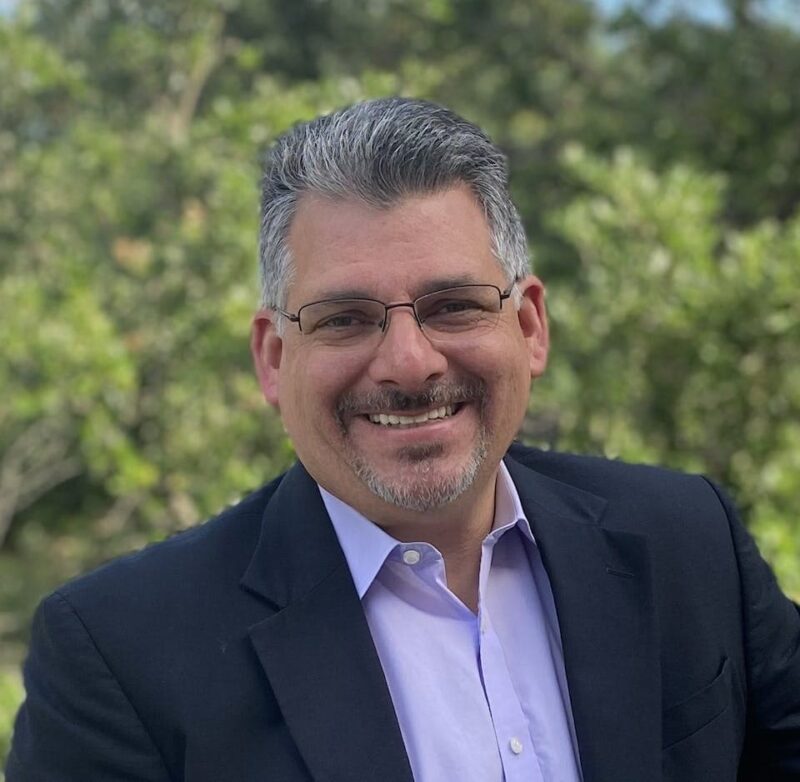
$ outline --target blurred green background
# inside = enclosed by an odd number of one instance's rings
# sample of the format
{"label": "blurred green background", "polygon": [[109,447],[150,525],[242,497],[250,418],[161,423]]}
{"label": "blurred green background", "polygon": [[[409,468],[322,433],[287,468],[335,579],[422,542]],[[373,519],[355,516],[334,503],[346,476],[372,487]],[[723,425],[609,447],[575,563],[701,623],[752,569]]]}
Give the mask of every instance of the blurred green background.
{"label": "blurred green background", "polygon": [[486,128],[511,157],[512,188],[529,233],[536,271],[548,282],[554,337],[552,369],[535,387],[522,438],[528,442],[705,472],[729,487],[788,593],[800,598],[800,8],[796,2],[595,3],[576,0],[138,0],[5,0],[0,6],[0,767],[22,691],[18,672],[32,610],[47,589],[96,563],[197,522],[287,467],[293,455],[276,417],[266,409],[250,368],[247,328],[257,297],[255,255],[259,156],[274,137],[295,122],[363,98],[402,93],[441,101]]}

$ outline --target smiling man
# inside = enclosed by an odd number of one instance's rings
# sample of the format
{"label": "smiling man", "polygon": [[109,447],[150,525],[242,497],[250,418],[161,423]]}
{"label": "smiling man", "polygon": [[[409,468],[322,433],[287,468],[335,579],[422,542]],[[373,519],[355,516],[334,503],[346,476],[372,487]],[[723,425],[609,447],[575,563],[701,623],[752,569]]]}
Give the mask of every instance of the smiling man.
{"label": "smiling man", "polygon": [[289,293],[267,291],[269,307],[256,315],[252,350],[266,399],[278,407],[301,462],[320,485],[399,540],[431,542],[444,557],[449,589],[474,611],[477,606],[481,542],[492,526],[497,468],[520,425],[526,409],[531,377],[542,374],[548,346],[542,284],[527,273],[527,257],[520,252],[501,266],[495,255],[485,213],[467,185],[454,181],[449,186],[422,194],[388,193],[368,204],[352,197],[308,194],[298,203],[287,240],[293,266]]}
{"label": "smiling man", "polygon": [[72,582],[44,601],[37,614],[26,672],[28,698],[18,717],[7,782],[110,780],[433,782],[657,782],[800,780],[800,615],[783,595],[725,497],[704,478],[597,459],[545,453],[511,444],[525,414],[532,379],[544,373],[549,348],[543,284],[529,272],[525,234],[508,193],[505,159],[481,130],[439,105],[391,98],[359,104],[292,129],[274,145],[264,174],[260,244],[262,302],[252,324],[252,353],[265,399],[279,410],[299,460],[291,470],[213,521]]}

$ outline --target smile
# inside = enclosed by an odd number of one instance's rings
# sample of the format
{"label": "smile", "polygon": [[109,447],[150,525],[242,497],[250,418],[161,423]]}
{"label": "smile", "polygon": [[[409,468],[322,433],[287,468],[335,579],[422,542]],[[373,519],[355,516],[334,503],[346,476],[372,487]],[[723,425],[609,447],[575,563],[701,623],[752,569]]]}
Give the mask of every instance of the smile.
{"label": "smile", "polygon": [[371,414],[367,416],[372,423],[384,426],[411,426],[423,424],[429,421],[450,417],[457,411],[457,405],[445,405],[416,415],[410,416],[383,413]]}

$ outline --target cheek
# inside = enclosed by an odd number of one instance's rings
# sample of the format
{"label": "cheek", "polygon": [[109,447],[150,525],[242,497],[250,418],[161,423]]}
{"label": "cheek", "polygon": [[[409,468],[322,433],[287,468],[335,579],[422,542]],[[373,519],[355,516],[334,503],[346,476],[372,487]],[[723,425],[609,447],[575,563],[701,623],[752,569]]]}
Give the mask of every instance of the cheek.
{"label": "cheek", "polygon": [[313,428],[325,424],[319,418],[328,417],[332,421],[337,402],[343,393],[353,387],[359,376],[358,363],[352,357],[309,352],[295,355],[292,361],[285,368],[285,376],[282,372],[279,391],[281,399],[281,409],[287,417],[291,417],[294,425],[304,428]]}
{"label": "cheek", "polygon": [[513,416],[526,410],[531,384],[530,367],[527,354],[524,350],[507,351],[497,356],[495,362],[491,364],[491,368],[484,376],[489,388],[490,396],[505,409],[507,415]]}
{"label": "cheek", "polygon": [[495,383],[503,388],[495,389],[508,392],[530,383],[530,371],[529,358],[524,340],[517,335],[509,334],[483,351],[474,350],[467,358],[471,366],[476,373],[483,376],[488,383]]}

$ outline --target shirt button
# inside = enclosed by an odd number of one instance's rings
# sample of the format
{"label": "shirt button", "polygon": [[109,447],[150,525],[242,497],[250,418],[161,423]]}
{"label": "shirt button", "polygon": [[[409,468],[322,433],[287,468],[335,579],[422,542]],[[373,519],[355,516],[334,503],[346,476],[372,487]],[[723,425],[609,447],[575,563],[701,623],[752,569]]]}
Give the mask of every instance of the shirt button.
{"label": "shirt button", "polygon": [[420,554],[417,550],[409,549],[404,551],[402,556],[404,562],[408,565],[413,565],[417,564],[420,560]]}
{"label": "shirt button", "polygon": [[520,755],[523,751],[523,745],[521,741],[516,737],[512,737],[509,742],[509,746],[511,750],[515,755]]}

